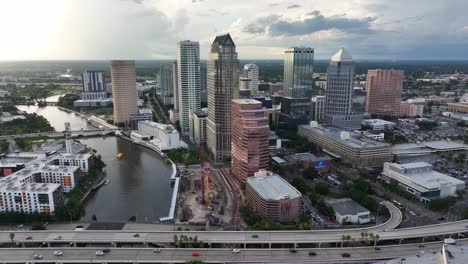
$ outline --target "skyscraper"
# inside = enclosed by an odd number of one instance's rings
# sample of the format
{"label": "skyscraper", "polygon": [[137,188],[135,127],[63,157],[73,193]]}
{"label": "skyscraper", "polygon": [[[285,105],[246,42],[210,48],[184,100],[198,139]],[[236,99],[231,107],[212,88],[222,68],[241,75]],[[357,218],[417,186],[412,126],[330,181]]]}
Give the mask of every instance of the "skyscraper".
{"label": "skyscraper", "polygon": [[85,70],[82,75],[82,86],[83,90],[82,91],[81,99],[86,100],[93,100],[98,99],[107,98],[105,78],[105,71],[99,70]]}
{"label": "skyscraper", "polygon": [[310,104],[310,100],[312,93],[313,79],[314,49],[309,47],[293,47],[285,50],[284,63],[284,75],[283,90],[281,100],[281,123],[286,123],[289,127],[294,127],[299,124],[303,124],[307,122],[309,118]]}
{"label": "skyscraper", "polygon": [[257,65],[255,64],[245,64],[242,73],[242,78],[246,79],[250,79],[249,86],[250,91],[251,89],[251,96],[254,97],[258,95],[259,77],[259,69]]}
{"label": "skyscraper", "polygon": [[189,134],[189,115],[193,112],[200,110],[201,106],[200,93],[200,64],[199,43],[187,40],[178,43],[177,55],[178,77],[179,103],[179,117],[181,130],[182,134]]}
{"label": "skyscraper", "polygon": [[207,129],[207,143],[213,157],[216,162],[221,162],[230,157],[231,147],[231,100],[239,97],[239,61],[237,56],[236,47],[230,35],[225,35],[217,36],[211,46],[207,67],[208,112]]}
{"label": "skyscraper", "polygon": [[269,164],[269,123],[262,106],[262,103],[253,99],[236,99],[232,101],[232,141],[231,166],[233,174],[244,183],[248,177],[252,176],[261,169],[266,169]]}
{"label": "skyscraper", "polygon": [[169,105],[173,104],[173,90],[174,92],[173,83],[173,78],[172,65],[161,65],[159,73],[160,75],[160,82],[161,94],[163,101],[164,105]]}
{"label": "skyscraper", "polygon": [[111,63],[111,73],[113,97],[114,119],[114,124],[128,125],[130,120],[130,115],[138,113],[136,94],[136,76],[135,61],[131,60],[113,60]]}
{"label": "skyscraper", "polygon": [[400,70],[369,70],[367,75],[366,90],[367,94],[366,99],[366,112],[372,114],[394,116],[398,116],[400,113],[400,105],[402,88],[403,84],[404,72]]}
{"label": "skyscraper", "polygon": [[172,62],[172,74],[173,86],[174,104],[174,110],[177,114],[178,116],[179,106],[179,98],[178,79],[178,68],[177,61],[175,60],[173,61]]}
{"label": "skyscraper", "polygon": [[330,125],[346,129],[355,129],[360,127],[360,123],[362,119],[362,115],[356,115],[352,113],[352,100],[354,85],[354,63],[350,54],[342,47],[336,54],[332,56],[330,63],[327,69],[327,83],[326,94],[325,117],[325,122]]}

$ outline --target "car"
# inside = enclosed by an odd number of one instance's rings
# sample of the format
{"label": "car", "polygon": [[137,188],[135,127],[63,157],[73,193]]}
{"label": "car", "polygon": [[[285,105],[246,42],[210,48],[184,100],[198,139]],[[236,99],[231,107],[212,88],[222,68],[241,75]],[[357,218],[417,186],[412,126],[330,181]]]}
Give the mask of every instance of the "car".
{"label": "car", "polygon": [[28,236],[24,239],[29,240],[33,239],[32,238],[32,236]]}
{"label": "car", "polygon": [[104,249],[103,248],[102,252],[106,253],[110,252],[110,249],[108,248]]}
{"label": "car", "polygon": [[133,237],[140,237],[140,235],[138,234],[134,234]]}
{"label": "car", "polygon": [[32,257],[37,260],[39,259],[42,259],[42,255],[38,255],[36,254]]}
{"label": "car", "polygon": [[201,255],[199,253],[195,252],[193,254],[192,252],[192,257],[198,257]]}
{"label": "car", "polygon": [[95,255],[96,253],[96,256],[103,256],[104,254],[104,252],[102,251],[96,251]]}
{"label": "car", "polygon": [[232,253],[239,253],[240,251],[240,249],[232,249]]}
{"label": "car", "polygon": [[412,212],[414,211],[409,211],[409,212],[412,216],[416,216],[416,213]]}
{"label": "car", "polygon": [[252,238],[256,238],[260,237],[256,234],[252,235]]}
{"label": "car", "polygon": [[417,246],[420,248],[426,247],[422,244],[418,244]]}
{"label": "car", "polygon": [[60,251],[54,251],[54,256],[61,256],[64,254]]}
{"label": "car", "polygon": [[62,236],[58,235],[60,236],[56,236],[52,239],[57,240],[61,240],[62,238]]}
{"label": "car", "polygon": [[375,247],[374,249],[378,251],[382,250],[381,249],[380,247]]}
{"label": "car", "polygon": [[292,248],[288,250],[290,251],[289,252],[293,253],[297,253],[297,250],[293,248]]}
{"label": "car", "polygon": [[318,254],[316,252],[312,251],[308,252],[308,255],[311,256],[315,256]]}
{"label": "car", "polygon": [[16,227],[18,228],[23,228],[24,226],[25,225],[21,224]]}
{"label": "car", "polygon": [[153,252],[156,253],[160,253],[161,251],[161,249],[160,248],[157,248],[153,249]]}
{"label": "car", "polygon": [[340,255],[344,258],[348,258],[351,257],[351,254],[349,253],[343,253]]}

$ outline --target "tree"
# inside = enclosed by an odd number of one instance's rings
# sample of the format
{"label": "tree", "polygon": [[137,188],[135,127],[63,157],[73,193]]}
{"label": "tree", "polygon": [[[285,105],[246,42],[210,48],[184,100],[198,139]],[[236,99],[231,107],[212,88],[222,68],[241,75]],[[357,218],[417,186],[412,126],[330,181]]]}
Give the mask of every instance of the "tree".
{"label": "tree", "polygon": [[329,192],[330,191],[329,188],[327,184],[323,182],[320,182],[316,184],[314,188],[317,193],[323,195],[327,195]]}
{"label": "tree", "polygon": [[31,230],[46,230],[46,229],[45,225],[40,222],[33,222],[31,226]]}
{"label": "tree", "polygon": [[374,237],[374,249],[377,245],[377,243],[380,238],[380,237],[377,233]]}
{"label": "tree", "polygon": [[13,247],[14,246],[14,242],[15,234],[13,233],[9,233],[9,238],[11,242],[11,247]]}
{"label": "tree", "polygon": [[206,263],[200,260],[189,260],[191,261],[187,261],[186,264],[203,264]]}
{"label": "tree", "polygon": [[313,179],[317,177],[318,175],[318,174],[317,170],[313,167],[309,167],[309,168],[304,169],[302,174],[304,178]]}

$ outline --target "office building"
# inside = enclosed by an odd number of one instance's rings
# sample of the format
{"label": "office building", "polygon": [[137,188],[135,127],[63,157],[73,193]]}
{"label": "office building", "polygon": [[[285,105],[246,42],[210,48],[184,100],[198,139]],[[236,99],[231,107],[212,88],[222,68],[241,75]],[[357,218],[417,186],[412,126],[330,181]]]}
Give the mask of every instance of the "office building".
{"label": "office building", "polygon": [[262,107],[262,103],[253,99],[236,99],[232,101],[232,120],[232,133],[231,168],[233,175],[243,182],[249,177],[261,169],[266,169],[269,164],[269,124]]}
{"label": "office building", "polygon": [[97,70],[85,70],[82,75],[82,100],[90,100],[103,98],[107,98],[106,90],[105,75],[105,71]]}
{"label": "office building", "polygon": [[343,224],[365,224],[371,222],[370,211],[359,204],[348,198],[344,198],[340,199],[332,199],[325,202],[334,209],[336,219],[338,223]]}
{"label": "office building", "polygon": [[281,100],[281,107],[280,122],[290,127],[294,127],[300,124],[305,124],[309,120],[310,110],[310,98],[312,93],[313,79],[314,49],[307,47],[295,47],[286,49],[284,59],[284,78],[282,95]]}
{"label": "office building", "polygon": [[328,172],[328,170],[331,164],[332,159],[328,156],[317,156],[308,152],[304,152],[306,153],[298,153],[286,156],[285,158],[289,163],[297,168],[305,169],[312,168],[316,169],[318,173],[323,173]]}
{"label": "office building", "polygon": [[170,125],[163,124],[145,120],[147,121],[140,121],[138,124],[138,131],[149,135],[154,138],[152,138],[151,143],[157,146],[161,150],[168,150],[180,147],[180,140],[179,133],[175,127]]}
{"label": "office building", "polygon": [[159,85],[161,90],[161,94],[162,100],[164,105],[173,105],[174,103],[174,89],[173,84],[174,86],[173,73],[172,64],[170,65],[161,65],[159,73],[160,78]]}
{"label": "office building", "polygon": [[208,74],[207,78],[208,100],[207,138],[208,147],[215,162],[222,162],[229,158],[231,153],[231,100],[239,98],[239,61],[237,56],[236,47],[230,35],[225,35],[217,36],[211,46],[208,62]]}
{"label": "office building", "polygon": [[361,125],[370,128],[371,130],[378,131],[389,130],[393,130],[396,126],[397,124],[394,122],[392,122],[380,119],[364,119],[363,121],[362,119]]}
{"label": "office building", "polygon": [[273,221],[288,223],[293,222],[302,214],[302,194],[279,175],[263,170],[261,170],[252,177],[247,178],[245,198],[247,205],[255,212],[264,218]]}
{"label": "office building", "polygon": [[194,112],[200,110],[201,106],[200,93],[200,64],[199,43],[187,40],[178,43],[177,52],[178,81],[179,99],[179,119],[182,134],[187,135],[189,134],[189,118],[190,112]]}
{"label": "office building", "polygon": [[269,82],[271,83],[268,83],[269,89],[269,94],[270,96],[277,95],[281,95],[284,88],[284,87],[283,83],[279,82],[273,83]]}
{"label": "office building", "polygon": [[206,93],[207,89],[207,65],[205,63],[201,63],[200,61],[200,89],[202,93]]}
{"label": "office building", "polygon": [[404,76],[404,72],[400,70],[369,70],[367,75],[366,86],[366,112],[371,114],[389,116],[398,116],[400,113],[400,105],[403,82]]}
{"label": "office building", "polygon": [[352,109],[352,105],[354,82],[354,63],[350,54],[342,47],[336,54],[332,56],[330,63],[327,69],[327,84],[326,95],[325,118],[325,122],[329,125],[345,129],[358,129],[361,125],[362,116],[353,114]]}
{"label": "office building", "polygon": [[468,113],[468,103],[448,103],[447,106],[448,111],[459,113]]}
{"label": "office building", "polygon": [[400,116],[407,117],[422,117],[424,109],[424,104],[413,103],[409,101],[405,101],[400,103]]}
{"label": "office building", "polygon": [[313,79],[314,53],[314,49],[309,47],[293,47],[285,50],[284,63],[284,80],[283,96],[293,98],[310,98],[312,93]]}
{"label": "office building", "polygon": [[324,121],[325,111],[325,106],[326,100],[325,96],[316,96],[311,98],[311,103],[310,108],[311,106],[310,115],[310,120],[320,122],[320,123]]}
{"label": "office building", "polygon": [[310,125],[302,125],[298,127],[298,135],[306,138],[317,145],[322,148],[324,152],[338,159],[340,159],[348,163],[357,168],[376,167],[381,167],[384,162],[392,161],[393,157],[391,153],[391,145],[370,139],[358,133],[341,130],[333,127],[328,128],[318,125],[316,122],[312,121]]}
{"label": "office building", "polygon": [[208,109],[204,108],[200,110],[190,114],[190,140],[196,144],[205,143],[207,139],[206,133],[207,130],[206,125],[207,121]]}
{"label": "office building", "polygon": [[432,165],[424,162],[418,162],[402,164],[392,163],[386,162],[384,165],[384,169],[382,173],[382,179],[391,184],[396,184],[401,188],[416,197],[422,202],[427,203],[432,199],[441,198],[451,196],[456,196],[456,192],[464,190],[465,186],[465,182],[438,172],[432,169]]}
{"label": "office building", "polygon": [[128,60],[115,60],[111,62],[111,72],[113,97],[114,119],[114,123],[117,125],[121,125],[128,126],[130,119],[130,115],[138,112],[136,93],[136,75],[135,62]]}
{"label": "office building", "polygon": [[242,78],[250,80],[248,83],[248,88],[251,92],[252,97],[258,96],[259,76],[259,69],[257,65],[255,64],[245,64],[243,68],[242,75],[241,73]]}

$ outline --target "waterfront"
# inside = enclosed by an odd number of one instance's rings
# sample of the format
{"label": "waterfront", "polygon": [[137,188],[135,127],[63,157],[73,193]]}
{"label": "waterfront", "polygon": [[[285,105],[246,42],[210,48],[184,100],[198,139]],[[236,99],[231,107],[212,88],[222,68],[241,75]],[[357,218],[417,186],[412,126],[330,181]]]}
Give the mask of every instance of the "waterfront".
{"label": "waterfront", "polygon": [[[110,181],[107,185],[103,185],[97,192],[90,194],[85,204],[85,213],[81,220],[91,220],[93,215],[96,215],[98,221],[126,221],[132,216],[136,217],[136,222],[151,222],[168,215],[172,193],[170,176],[172,172],[171,165],[153,151],[133,144],[120,138],[113,137],[79,139],[82,143],[97,151],[107,165],[103,172]],[[45,117],[57,131],[64,131],[64,122],[70,122],[73,130],[86,129],[95,129],[83,119],[73,113],[67,113],[54,106],[41,107],[33,106],[16,106],[21,110],[31,113],[36,113]],[[120,160],[116,158],[118,153],[123,153],[124,157]]]}

